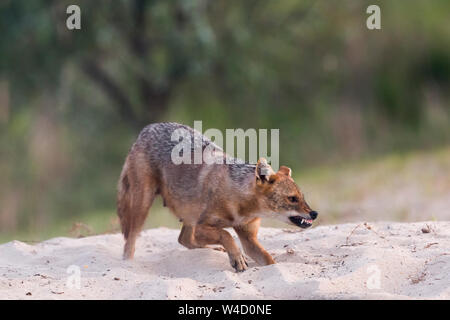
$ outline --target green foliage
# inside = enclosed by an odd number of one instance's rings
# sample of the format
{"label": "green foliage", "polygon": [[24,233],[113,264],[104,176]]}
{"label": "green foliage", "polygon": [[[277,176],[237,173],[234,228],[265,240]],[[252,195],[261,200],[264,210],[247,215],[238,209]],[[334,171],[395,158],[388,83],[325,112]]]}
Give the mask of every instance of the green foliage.
{"label": "green foliage", "polygon": [[203,128],[280,128],[280,162],[302,170],[312,165],[339,162],[391,151],[433,147],[450,142],[449,78],[450,70],[449,19],[450,2],[444,0],[378,1],[382,12],[382,30],[369,31],[366,27],[366,9],[371,1],[277,1],[183,0],[75,1],[81,7],[82,30],[69,31],[66,27],[66,7],[74,1],[38,0],[7,0],[0,3],[0,153],[0,173],[4,178],[0,188],[0,230],[39,229],[57,217],[76,217],[85,212],[113,211],[116,180],[127,151],[141,128],[149,122],[165,120],[183,122],[191,126],[194,120],[203,120]]}

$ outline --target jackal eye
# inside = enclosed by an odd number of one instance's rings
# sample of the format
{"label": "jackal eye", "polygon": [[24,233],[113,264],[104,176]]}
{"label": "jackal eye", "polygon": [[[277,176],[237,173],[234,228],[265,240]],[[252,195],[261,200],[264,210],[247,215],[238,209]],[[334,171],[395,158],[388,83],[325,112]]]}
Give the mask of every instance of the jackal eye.
{"label": "jackal eye", "polygon": [[288,200],[293,203],[297,203],[299,202],[299,198],[296,196],[290,196],[289,195]]}

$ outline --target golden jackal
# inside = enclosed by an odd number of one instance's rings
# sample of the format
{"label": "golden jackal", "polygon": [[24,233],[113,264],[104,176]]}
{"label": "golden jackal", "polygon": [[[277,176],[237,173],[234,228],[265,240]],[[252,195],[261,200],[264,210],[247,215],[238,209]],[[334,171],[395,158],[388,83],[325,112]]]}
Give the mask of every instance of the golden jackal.
{"label": "golden jackal", "polygon": [[[233,227],[237,234],[247,255],[262,265],[272,264],[276,262],[256,239],[261,217],[273,217],[303,228],[310,227],[319,214],[309,207],[300,190],[291,177],[291,169],[282,165],[278,172],[274,172],[265,159],[261,158],[256,165],[225,161],[221,164],[202,161],[200,164],[174,164],[171,157],[172,150],[179,143],[170,139],[174,130],[182,128],[194,136],[194,130],[187,126],[175,123],[155,123],[144,128],[128,154],[121,173],[118,188],[117,208],[123,234],[126,240],[123,256],[126,260],[134,257],[135,241],[143,225],[153,201],[157,195],[161,195],[165,205],[184,223],[178,240],[180,244],[190,249],[201,248],[214,244],[221,244],[228,254],[232,267],[239,271],[244,271],[248,266],[246,260],[230,234],[224,228]],[[216,151],[210,156],[232,159],[210,140],[202,136],[202,150],[213,147]]]}

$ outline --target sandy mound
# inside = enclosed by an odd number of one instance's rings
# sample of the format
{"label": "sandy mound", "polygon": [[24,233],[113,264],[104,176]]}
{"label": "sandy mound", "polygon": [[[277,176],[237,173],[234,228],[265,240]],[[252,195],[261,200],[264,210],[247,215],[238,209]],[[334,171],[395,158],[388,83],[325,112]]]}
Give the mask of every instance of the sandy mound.
{"label": "sandy mound", "polygon": [[[259,238],[261,242],[274,257],[278,264],[264,267],[257,266],[251,261],[249,270],[238,274],[233,272],[225,253],[209,249],[188,250],[177,243],[178,230],[162,228],[144,231],[138,241],[135,261],[121,261],[123,240],[121,235],[103,235],[79,239],[57,238],[33,245],[15,241],[0,245],[0,298],[7,299],[345,299],[450,298],[450,222],[350,224],[317,227],[306,231],[298,231],[294,229],[261,229]],[[430,228],[426,234],[422,230],[427,224]]]}

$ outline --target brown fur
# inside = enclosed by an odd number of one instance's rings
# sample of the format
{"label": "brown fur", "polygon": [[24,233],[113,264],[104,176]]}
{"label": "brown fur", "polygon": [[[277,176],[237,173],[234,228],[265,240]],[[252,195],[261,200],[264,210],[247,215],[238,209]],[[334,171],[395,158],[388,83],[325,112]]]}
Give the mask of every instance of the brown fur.
{"label": "brown fur", "polygon": [[255,167],[253,174],[246,169],[240,169],[243,175],[233,178],[243,180],[238,182],[230,178],[232,168],[226,165],[190,165],[186,164],[176,165],[166,161],[161,161],[151,152],[159,152],[149,145],[145,145],[139,140],[149,137],[139,138],[131,150],[126,160],[121,173],[118,186],[117,208],[125,241],[123,257],[130,260],[134,255],[136,238],[141,230],[153,201],[158,194],[162,195],[165,205],[184,223],[178,240],[180,244],[190,249],[205,247],[209,245],[221,245],[229,255],[231,265],[238,271],[247,269],[247,262],[230,233],[222,228],[233,227],[237,234],[246,253],[259,264],[264,265],[276,263],[256,239],[261,217],[271,216],[290,223],[293,216],[297,218],[314,219],[313,212],[306,203],[300,190],[291,177],[291,170],[283,165],[276,174],[263,158]]}

